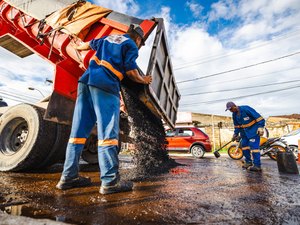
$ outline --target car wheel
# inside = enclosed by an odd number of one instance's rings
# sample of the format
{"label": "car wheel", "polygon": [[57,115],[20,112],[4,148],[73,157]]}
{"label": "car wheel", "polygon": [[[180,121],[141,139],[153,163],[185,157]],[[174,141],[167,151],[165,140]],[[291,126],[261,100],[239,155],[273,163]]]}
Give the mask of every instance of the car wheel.
{"label": "car wheel", "polygon": [[205,153],[205,149],[200,145],[195,145],[191,147],[191,151],[190,149],[192,155],[197,158],[203,158],[203,157]]}

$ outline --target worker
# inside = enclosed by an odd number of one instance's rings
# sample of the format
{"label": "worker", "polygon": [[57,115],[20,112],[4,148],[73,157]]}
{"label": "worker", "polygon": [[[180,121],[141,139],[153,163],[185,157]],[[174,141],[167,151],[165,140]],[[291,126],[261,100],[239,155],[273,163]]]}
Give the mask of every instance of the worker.
{"label": "worker", "polygon": [[85,72],[79,80],[77,94],[77,98],[74,111],[71,133],[66,152],[66,156],[63,171],[59,182],[56,187],[63,190],[78,187],[88,186],[91,185],[91,178],[79,176],[79,159],[85,143],[92,129],[97,121],[98,143],[98,158],[101,175],[101,184],[99,192],[102,194],[108,194],[133,190],[133,183],[130,181],[121,181],[119,173],[118,146],[119,126],[120,104],[120,82],[125,76],[137,83],[148,85],[152,82],[152,76],[141,76],[138,71],[136,61],[138,54],[138,48],[144,44],[144,33],[141,27],[136,24],[131,24],[127,33],[122,35],[116,34],[93,40],[74,46],[77,50],[87,50],[91,49],[97,52],[90,62],[89,66]]}
{"label": "worker", "polygon": [[[252,108],[249,106],[238,106],[232,102],[227,102],[226,107],[226,112],[228,110],[232,112],[232,116],[234,125],[234,133],[231,141],[236,141],[240,137],[242,138],[242,142],[241,142],[243,153],[245,160],[243,168],[248,169],[251,171],[260,172],[261,170],[260,150],[259,148],[260,140],[260,136],[262,136],[264,132],[265,121],[263,117]],[[252,158],[250,157],[252,152]]]}

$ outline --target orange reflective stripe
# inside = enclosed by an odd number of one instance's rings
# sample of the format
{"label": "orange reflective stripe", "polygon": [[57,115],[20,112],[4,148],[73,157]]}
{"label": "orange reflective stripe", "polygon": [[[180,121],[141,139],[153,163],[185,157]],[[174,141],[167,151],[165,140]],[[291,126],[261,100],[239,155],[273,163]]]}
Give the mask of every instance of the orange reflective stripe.
{"label": "orange reflective stripe", "polygon": [[85,144],[86,140],[86,138],[70,138],[69,141],[69,143],[78,144]]}
{"label": "orange reflective stripe", "polygon": [[260,117],[256,119],[256,122],[258,122],[264,119],[262,118],[264,117]]}
{"label": "orange reflective stripe", "polygon": [[235,126],[233,127],[235,128],[241,128],[241,126],[237,125]]}
{"label": "orange reflective stripe", "polygon": [[255,124],[255,123],[260,121],[263,120],[263,117],[260,117],[256,119],[247,124],[243,125],[241,125],[242,128],[246,128],[251,126]]}
{"label": "orange reflective stripe", "polygon": [[107,139],[105,140],[98,140],[98,146],[109,146],[118,145],[118,140],[116,139]]}
{"label": "orange reflective stripe", "polygon": [[93,56],[92,60],[93,60],[99,65],[101,65],[108,69],[118,77],[120,81],[124,78],[123,74],[117,70],[108,62],[104,60],[100,60],[96,57],[98,56]]}
{"label": "orange reflective stripe", "polygon": [[250,148],[248,145],[247,147],[243,147],[242,150],[249,150]]}
{"label": "orange reflective stripe", "polygon": [[254,152],[257,153],[261,151],[258,149],[255,149],[251,150],[251,152]]}
{"label": "orange reflective stripe", "polygon": [[251,126],[255,124],[257,122],[254,120],[250,122],[250,123],[242,125],[242,128],[246,128]]}

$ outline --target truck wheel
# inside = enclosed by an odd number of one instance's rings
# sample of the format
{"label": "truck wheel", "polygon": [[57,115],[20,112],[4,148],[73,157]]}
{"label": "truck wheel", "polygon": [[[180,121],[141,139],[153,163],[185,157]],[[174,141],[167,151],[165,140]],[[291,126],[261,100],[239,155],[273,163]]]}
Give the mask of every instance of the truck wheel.
{"label": "truck wheel", "polygon": [[65,155],[68,142],[70,134],[71,128],[69,125],[57,124],[56,134],[56,138],[53,146],[51,150],[47,156],[36,168],[45,168],[65,159]]}
{"label": "truck wheel", "polygon": [[203,157],[205,153],[205,152],[204,148],[200,145],[195,145],[191,147],[191,151],[190,149],[192,155],[197,158],[203,158]]}
{"label": "truck wheel", "polygon": [[5,112],[0,118],[0,171],[17,171],[28,170],[38,166],[47,156],[51,150],[55,141],[56,133],[56,125],[55,123],[43,120],[43,114],[45,110],[28,104],[21,104],[12,107]]}
{"label": "truck wheel", "polygon": [[86,142],[81,156],[83,160],[90,164],[97,164],[98,162],[98,150],[97,139],[97,135],[92,133],[89,137]]}

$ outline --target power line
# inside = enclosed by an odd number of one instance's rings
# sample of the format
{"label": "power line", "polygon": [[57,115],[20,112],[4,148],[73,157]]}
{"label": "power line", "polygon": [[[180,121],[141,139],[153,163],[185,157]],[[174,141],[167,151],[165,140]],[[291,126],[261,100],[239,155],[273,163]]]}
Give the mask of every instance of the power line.
{"label": "power line", "polygon": [[[37,100],[33,98],[29,98],[18,95],[11,94],[7,92],[4,92],[0,91],[0,94],[3,96],[12,100],[14,100],[20,102],[26,101],[27,102],[33,102],[37,101]],[[15,99],[10,99],[12,98],[13,98]]]}
{"label": "power line", "polygon": [[286,88],[280,89],[264,92],[263,92],[252,94],[241,96],[234,97],[221,99],[215,100],[207,101],[192,103],[182,104],[182,106],[194,106],[200,104],[210,104],[220,102],[231,100],[234,100],[244,98],[260,95],[272,93],[283,91],[289,90],[292,89],[299,88],[300,86],[300,85],[296,85],[298,86],[291,86]]}
{"label": "power line", "polygon": [[276,58],[269,60],[264,61],[257,63],[245,66],[221,72],[208,75],[207,75],[200,77],[192,79],[181,81],[177,82],[177,84],[179,84],[194,81],[201,79],[203,79],[216,76],[223,74],[232,72],[245,69],[248,68],[260,65],[275,61],[285,58],[287,58],[296,55],[300,53],[300,51],[293,53]]}
{"label": "power line", "polygon": [[231,89],[226,89],[214,91],[208,91],[204,92],[192,93],[184,95],[180,95],[183,96],[191,96],[205,94],[215,93],[222,92],[234,91],[239,90],[250,89],[254,88],[265,87],[269,86],[285,84],[290,83],[299,82],[300,80],[293,80],[291,81],[279,82],[268,84],[258,85],[254,86],[250,86],[242,87]]}
{"label": "power line", "polygon": [[[277,71],[268,73],[264,73],[255,75],[246,76],[237,80],[236,78],[232,79],[227,79],[224,81],[217,81],[212,83],[201,85],[197,85],[197,88],[202,87],[212,86],[213,85],[222,83],[222,84],[226,83],[230,83],[232,82],[245,80],[250,79],[257,77],[260,77],[272,74],[276,74],[277,73],[289,71],[297,69],[299,69],[300,67],[293,67],[293,68],[282,70]],[[192,90],[190,89],[194,87],[189,87],[191,86],[184,88],[180,88],[180,91],[185,90]]]}
{"label": "power line", "polygon": [[[209,62],[214,61],[231,56],[240,54],[244,52],[250,51],[254,49],[262,47],[270,44],[275,41],[280,41],[294,36],[299,35],[299,29],[296,30],[296,31],[289,33],[286,34],[282,36],[280,36],[276,39],[273,39],[271,40],[256,46],[251,47],[239,50],[239,51],[229,54],[222,54],[219,56],[217,55],[208,57],[204,57],[205,61],[200,62],[198,61],[197,63],[197,61],[185,63],[178,67],[176,68],[175,66],[174,71],[179,70],[187,67],[191,67]],[[287,36],[291,34],[293,34],[294,35],[289,36]],[[294,34],[295,32],[297,34]]]}
{"label": "power line", "polygon": [[19,92],[16,90],[12,89],[14,92],[9,91],[5,90],[1,90],[0,88],[0,93],[8,94],[10,95],[14,95],[14,97],[19,97],[28,98],[32,100],[36,100],[36,101],[40,100],[40,99],[30,95],[25,95],[24,93],[20,92]]}
{"label": "power line", "polygon": [[21,100],[21,99],[15,97],[3,96],[3,98],[11,100],[18,102],[25,103],[23,102],[29,103],[27,102],[31,103],[35,103],[30,101],[25,100]]}

